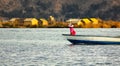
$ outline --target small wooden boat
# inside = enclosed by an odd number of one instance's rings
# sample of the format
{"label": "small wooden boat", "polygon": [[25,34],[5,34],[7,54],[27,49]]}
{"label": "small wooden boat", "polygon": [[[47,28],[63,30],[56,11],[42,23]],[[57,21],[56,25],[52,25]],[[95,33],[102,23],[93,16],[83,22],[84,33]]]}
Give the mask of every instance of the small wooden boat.
{"label": "small wooden boat", "polygon": [[67,39],[69,41],[73,44],[120,44],[120,37],[116,37],[106,36],[101,36],[87,35],[78,35],[72,36],[68,34],[63,34],[63,37],[64,35]]}

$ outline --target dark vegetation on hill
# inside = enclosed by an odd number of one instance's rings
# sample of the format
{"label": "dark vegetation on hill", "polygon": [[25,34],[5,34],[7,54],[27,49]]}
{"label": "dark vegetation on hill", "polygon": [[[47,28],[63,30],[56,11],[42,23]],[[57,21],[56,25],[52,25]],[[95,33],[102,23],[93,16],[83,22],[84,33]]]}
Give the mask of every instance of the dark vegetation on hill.
{"label": "dark vegetation on hill", "polygon": [[11,18],[15,17],[26,18],[30,17],[41,18],[47,18],[51,15],[55,17],[56,19],[61,20],[61,19],[65,20],[69,18],[78,18],[91,17],[95,17],[108,20],[113,20],[120,21],[120,0],[0,0],[0,17],[6,17]]}

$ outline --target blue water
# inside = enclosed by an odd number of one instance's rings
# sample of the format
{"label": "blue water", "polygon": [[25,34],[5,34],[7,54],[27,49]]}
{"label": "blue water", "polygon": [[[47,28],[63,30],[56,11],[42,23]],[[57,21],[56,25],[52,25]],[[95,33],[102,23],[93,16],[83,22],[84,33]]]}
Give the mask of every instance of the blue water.
{"label": "blue water", "polygon": [[[72,46],[70,42],[66,40],[66,38],[61,34],[67,34],[69,33],[69,29],[65,28],[40,28],[34,29],[36,28],[21,29],[5,28],[1,28],[0,31],[0,66],[120,66],[120,45],[74,45]],[[94,35],[111,36],[120,36],[120,29],[85,29],[78,28],[74,29],[76,30],[78,35]]]}

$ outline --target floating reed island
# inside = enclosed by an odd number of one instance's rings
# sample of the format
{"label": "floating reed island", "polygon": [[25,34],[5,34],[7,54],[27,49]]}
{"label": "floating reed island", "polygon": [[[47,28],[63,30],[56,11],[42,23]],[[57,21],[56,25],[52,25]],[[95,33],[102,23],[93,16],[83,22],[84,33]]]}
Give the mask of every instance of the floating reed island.
{"label": "floating reed island", "polygon": [[39,19],[35,18],[18,18],[4,19],[1,18],[0,21],[0,28],[68,28],[68,24],[70,23],[74,24],[74,27],[77,28],[120,28],[120,21],[107,20],[103,20],[99,18],[83,18],[79,19],[75,18],[71,18],[65,21],[64,19],[64,21],[60,21],[56,20],[53,16],[49,16],[49,17],[48,19],[42,18]]}

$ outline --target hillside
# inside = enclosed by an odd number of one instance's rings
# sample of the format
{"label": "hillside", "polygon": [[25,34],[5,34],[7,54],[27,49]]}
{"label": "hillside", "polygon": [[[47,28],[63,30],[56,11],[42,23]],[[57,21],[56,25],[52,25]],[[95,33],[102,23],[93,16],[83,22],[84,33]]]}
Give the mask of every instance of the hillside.
{"label": "hillside", "polygon": [[30,17],[43,18],[47,18],[51,15],[58,19],[62,19],[65,20],[69,18],[75,18],[92,17],[98,17],[102,19],[106,19],[119,20],[120,22],[120,0],[91,0],[93,1],[89,0],[0,0],[0,17],[6,17],[10,18],[15,17],[25,18]]}

